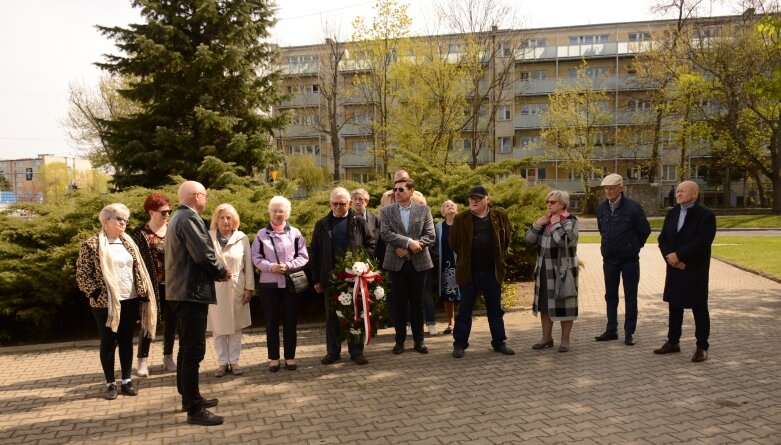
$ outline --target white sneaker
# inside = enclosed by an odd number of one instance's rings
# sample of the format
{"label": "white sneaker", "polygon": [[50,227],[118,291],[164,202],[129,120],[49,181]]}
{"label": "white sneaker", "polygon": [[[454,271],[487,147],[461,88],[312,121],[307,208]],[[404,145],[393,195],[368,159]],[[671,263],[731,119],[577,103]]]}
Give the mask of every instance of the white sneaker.
{"label": "white sneaker", "polygon": [[439,334],[439,332],[435,324],[429,324],[428,326],[429,334],[433,336],[435,336]]}
{"label": "white sneaker", "polygon": [[176,370],[176,364],[173,359],[173,355],[164,355],[163,365],[164,371],[169,372],[175,372]]}
{"label": "white sneaker", "polygon": [[136,371],[137,376],[142,377],[147,377],[149,376],[148,365],[148,358],[139,358],[138,360],[137,373]]}
{"label": "white sneaker", "polygon": [[406,332],[407,336],[411,336],[412,334],[411,325],[408,324],[406,327]]}

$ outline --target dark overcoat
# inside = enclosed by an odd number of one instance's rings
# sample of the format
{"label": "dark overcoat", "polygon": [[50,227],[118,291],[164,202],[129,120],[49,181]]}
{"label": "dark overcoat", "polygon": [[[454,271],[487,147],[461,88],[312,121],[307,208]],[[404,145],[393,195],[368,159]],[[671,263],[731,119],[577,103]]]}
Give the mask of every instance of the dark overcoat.
{"label": "dark overcoat", "polygon": [[687,210],[683,226],[679,232],[677,226],[682,206],[678,205],[668,212],[658,239],[659,247],[664,258],[669,254],[675,252],[678,257],[686,266],[684,271],[667,265],[663,300],[667,302],[673,307],[685,308],[702,307],[707,307],[709,272],[711,253],[711,246],[716,233],[716,219],[712,211],[698,203]]}

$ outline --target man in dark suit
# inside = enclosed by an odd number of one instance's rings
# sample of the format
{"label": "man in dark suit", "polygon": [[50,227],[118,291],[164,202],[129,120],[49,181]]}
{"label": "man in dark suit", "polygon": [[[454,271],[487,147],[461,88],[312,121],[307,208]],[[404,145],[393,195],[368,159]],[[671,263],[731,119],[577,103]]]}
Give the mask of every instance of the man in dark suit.
{"label": "man in dark suit", "polygon": [[367,207],[370,200],[370,196],[366,190],[360,187],[359,189],[353,190],[351,194],[352,198],[351,202],[354,213],[358,216],[362,217],[367,223],[367,228],[371,233],[375,240],[379,239],[379,217],[368,210]]}
{"label": "man in dark suit", "polygon": [[207,195],[203,185],[192,180],[182,183],[178,191],[179,206],[168,224],[166,235],[165,276],[166,299],[176,315],[179,340],[179,348],[177,362],[177,388],[182,397],[182,407],[187,413],[187,423],[202,425],[218,425],[223,423],[223,417],[212,414],[206,408],[218,405],[218,399],[206,399],[199,393],[199,366],[205,355],[205,335],[207,324],[208,305],[217,303],[214,281],[228,281],[232,273],[218,260],[206,226],[200,215],[205,209]]}
{"label": "man in dark suit", "polygon": [[[324,293],[326,313],[326,341],[327,353],[321,360],[321,364],[328,365],[340,360],[341,345],[338,341],[338,316],[330,309],[328,289],[330,285],[330,276],[337,257],[347,251],[355,251],[364,248],[370,257],[374,256],[376,245],[376,240],[367,228],[365,220],[356,216],[350,206],[350,193],[342,187],[335,187],[330,195],[331,212],[316,223],[309,251],[309,258],[315,292]],[[348,342],[348,349],[352,361],[359,365],[364,365],[368,363],[363,353],[364,349],[362,342]]]}
{"label": "man in dark suit", "polygon": [[404,345],[406,338],[407,311],[408,305],[415,351],[425,354],[428,350],[424,343],[423,330],[422,295],[428,270],[434,268],[429,252],[429,247],[435,243],[435,232],[431,211],[427,206],[415,203],[411,200],[414,190],[414,182],[409,179],[397,180],[394,186],[395,203],[380,209],[380,234],[386,245],[383,267],[391,272],[392,290],[395,300],[395,312],[394,317],[395,339],[394,354],[401,354],[404,350]]}
{"label": "man in dark suit", "polygon": [[664,354],[680,352],[679,340],[681,336],[684,308],[692,309],[695,323],[696,351],[692,358],[692,362],[701,362],[707,359],[709,346],[708,341],[710,326],[708,306],[708,287],[711,246],[716,233],[716,216],[707,208],[697,202],[699,191],[698,185],[692,181],[685,181],[678,185],[676,192],[677,205],[667,214],[658,241],[661,252],[667,263],[667,268],[663,300],[668,303],[669,311],[668,339],[662,347],[654,350],[654,354]]}

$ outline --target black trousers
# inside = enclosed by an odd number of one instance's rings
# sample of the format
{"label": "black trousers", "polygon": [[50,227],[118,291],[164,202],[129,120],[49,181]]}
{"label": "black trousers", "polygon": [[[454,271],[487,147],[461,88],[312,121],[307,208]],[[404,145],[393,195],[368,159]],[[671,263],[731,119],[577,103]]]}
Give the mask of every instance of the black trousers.
{"label": "black trousers", "polygon": [[199,366],[204,357],[206,348],[205,337],[207,322],[208,304],[183,301],[170,301],[169,305],[176,314],[179,342],[179,347],[177,359],[177,389],[182,398],[182,403],[189,415],[196,414],[202,409],[201,404],[202,397],[199,390]]}
{"label": "black trousers", "polygon": [[[159,298],[159,309],[162,313],[162,317],[157,317],[163,320],[163,355],[172,355],[173,351],[176,332],[176,316],[173,310],[171,310],[165,298],[165,290],[161,286]],[[151,338],[141,335],[139,337],[139,346],[137,356],[139,358],[147,358],[152,340]]]}
{"label": "black trousers", "polygon": [[[330,296],[327,289],[324,293],[326,317],[326,343],[327,353],[338,356],[341,354],[341,342],[338,341],[339,325],[339,320],[337,316],[330,306]],[[348,340],[348,351],[351,358],[359,354],[363,354],[364,346],[362,342],[353,342]]]}
{"label": "black trousers", "polygon": [[122,379],[130,379],[133,360],[133,337],[135,325],[139,317],[139,302],[138,297],[120,302],[120,320],[116,334],[107,326],[108,308],[92,308],[92,312],[95,319],[100,337],[100,359],[106,383],[115,383],[115,352],[118,346]]}
{"label": "black trousers", "polygon": [[297,319],[299,303],[299,296],[290,292],[285,288],[259,288],[263,306],[266,330],[268,357],[271,361],[280,359],[279,351],[280,345],[279,326],[281,321],[283,325],[284,353],[284,359],[295,359],[295,355],[297,343]]}
{"label": "black trousers", "polygon": [[415,344],[424,340],[423,327],[422,295],[427,275],[427,270],[421,271],[416,271],[411,261],[405,261],[400,271],[396,272],[391,271],[393,293],[395,301],[394,317],[395,343],[404,343],[406,339],[406,327],[409,316],[413,337]]}
{"label": "black trousers", "polygon": [[[709,312],[707,305],[703,307],[696,307],[692,308],[695,324],[695,334],[697,347],[706,350],[709,348],[708,338],[709,338],[710,327]],[[668,341],[673,344],[678,344],[682,333],[682,328],[684,308],[669,306],[669,316]]]}

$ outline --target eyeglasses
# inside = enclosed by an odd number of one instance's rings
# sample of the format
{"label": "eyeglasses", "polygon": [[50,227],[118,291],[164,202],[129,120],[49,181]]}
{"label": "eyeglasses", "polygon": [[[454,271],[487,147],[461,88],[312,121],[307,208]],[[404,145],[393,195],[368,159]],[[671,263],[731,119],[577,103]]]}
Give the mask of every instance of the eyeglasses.
{"label": "eyeglasses", "polygon": [[545,202],[548,204],[556,204],[560,201],[548,200]]}
{"label": "eyeglasses", "polygon": [[119,216],[112,216],[111,219],[113,219],[120,223],[124,223],[126,226],[129,222],[129,220],[127,219],[125,219]]}
{"label": "eyeglasses", "polygon": [[346,202],[332,202],[330,203],[332,207],[347,207],[348,203]]}
{"label": "eyeglasses", "polygon": [[158,210],[157,212],[161,214],[163,216],[169,216],[171,214],[171,210]]}
{"label": "eyeglasses", "polygon": [[191,195],[198,197],[196,196],[201,195],[205,196],[204,197],[204,199],[208,199],[208,197],[207,193],[203,192],[196,192]]}
{"label": "eyeglasses", "polygon": [[397,192],[404,192],[408,189],[401,187],[403,188],[393,188],[392,191]]}

